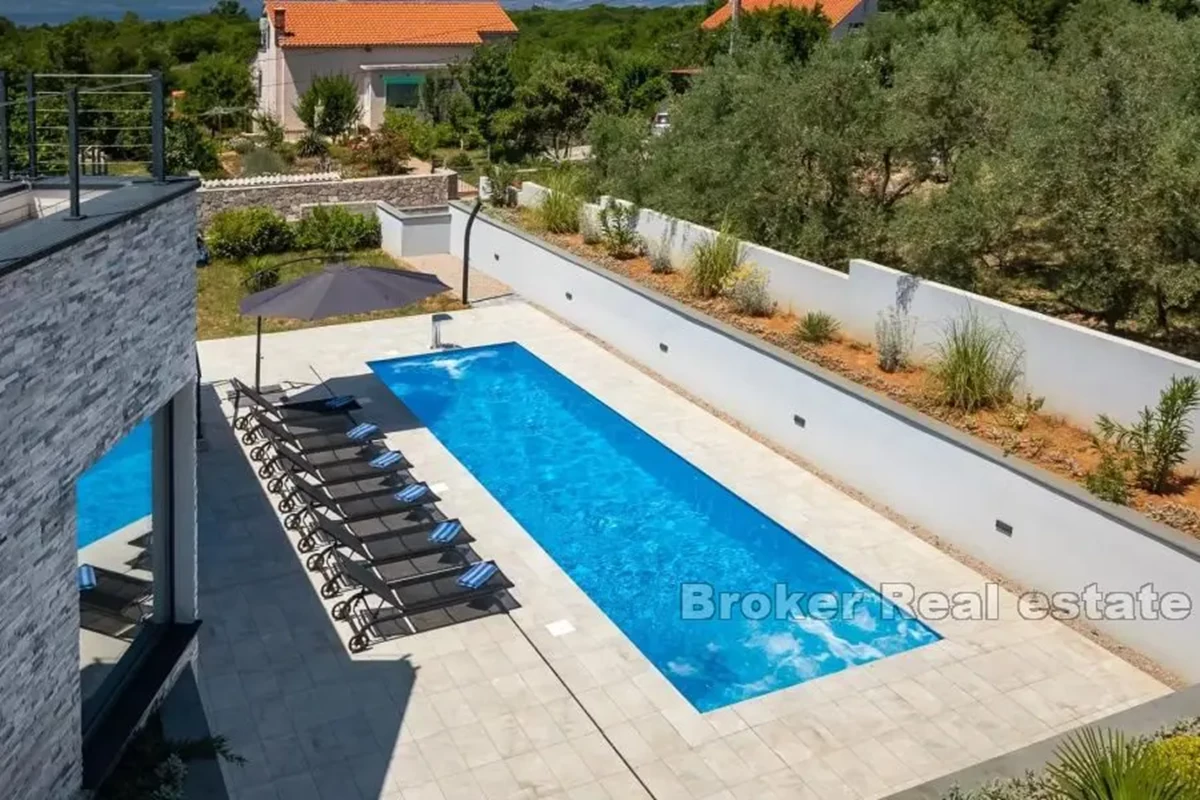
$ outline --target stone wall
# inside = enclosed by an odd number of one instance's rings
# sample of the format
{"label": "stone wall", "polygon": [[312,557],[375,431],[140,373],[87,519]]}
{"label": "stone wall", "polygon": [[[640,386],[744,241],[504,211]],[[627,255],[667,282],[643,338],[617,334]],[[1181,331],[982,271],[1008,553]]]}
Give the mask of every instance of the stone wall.
{"label": "stone wall", "polygon": [[215,213],[225,209],[252,206],[268,206],[290,218],[300,218],[305,207],[317,204],[345,204],[382,201],[399,208],[407,208],[440,205],[458,197],[458,174],[451,171],[441,170],[433,174],[429,173],[318,182],[286,182],[287,176],[281,176],[282,182],[267,185],[237,186],[204,186],[198,191],[200,227],[205,228]]}
{"label": "stone wall", "polygon": [[[0,694],[0,785],[6,798],[70,798],[81,782],[78,598],[76,586],[75,480],[86,467],[189,383],[195,372],[196,277],[195,262],[196,207],[190,190],[106,227],[99,221],[94,232],[0,276],[0,480]],[[0,257],[16,250],[12,237],[22,226],[0,236]],[[36,226],[53,227],[55,220],[26,222],[25,236]]]}

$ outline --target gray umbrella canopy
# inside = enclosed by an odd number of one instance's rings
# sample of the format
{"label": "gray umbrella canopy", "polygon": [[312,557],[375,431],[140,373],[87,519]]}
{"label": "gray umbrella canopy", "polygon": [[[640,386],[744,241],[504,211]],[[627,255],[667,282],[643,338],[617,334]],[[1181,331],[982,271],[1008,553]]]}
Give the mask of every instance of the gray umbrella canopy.
{"label": "gray umbrella canopy", "polygon": [[260,388],[262,317],[278,317],[307,320],[313,320],[340,315],[366,313],[403,307],[450,289],[436,275],[376,267],[329,264],[321,270],[288,283],[249,295],[242,300],[239,306],[241,314],[258,316],[256,339],[255,387]]}
{"label": "gray umbrella canopy", "polygon": [[376,267],[333,264],[291,282],[249,295],[242,300],[239,307],[243,315],[313,320],[340,315],[365,313],[403,307],[450,289],[436,275]]}

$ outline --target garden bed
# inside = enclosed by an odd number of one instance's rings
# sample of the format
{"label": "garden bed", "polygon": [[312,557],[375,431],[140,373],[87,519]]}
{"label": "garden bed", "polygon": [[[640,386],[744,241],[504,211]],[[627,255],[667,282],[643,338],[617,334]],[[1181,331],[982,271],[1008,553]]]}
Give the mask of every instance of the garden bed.
{"label": "garden bed", "polygon": [[[238,310],[239,301],[249,292],[243,284],[247,271],[246,263],[216,258],[211,264],[198,270],[198,301],[197,306],[198,340],[253,334],[255,330],[255,317],[241,315]],[[451,294],[447,292],[413,305],[398,309],[363,314],[332,317],[315,321],[263,318],[263,331],[267,333],[460,309],[463,305]],[[358,265],[411,269],[380,250],[357,251],[346,258],[346,262]],[[280,269],[279,282],[285,283],[324,267],[321,258],[286,265]],[[289,252],[259,257],[253,262],[257,270],[317,253]]]}
{"label": "garden bed", "polygon": [[[686,275],[680,271],[664,274],[652,273],[649,259],[642,255],[628,259],[612,258],[601,246],[585,244],[580,234],[551,234],[541,230],[531,209],[493,209],[489,212],[556,245],[762,339],[990,443],[1069,480],[1082,484],[1086,476],[1099,465],[1100,457],[1090,433],[1057,416],[1038,412],[1035,404],[1023,398],[1004,408],[965,413],[939,401],[930,370],[916,365],[890,374],[879,369],[874,346],[842,336],[823,344],[808,344],[793,335],[798,319],[790,309],[777,309],[767,318],[739,314],[726,296],[700,300],[688,291]],[[1169,491],[1159,496],[1131,486],[1128,505],[1162,523],[1200,538],[1200,483],[1193,472],[1178,471]]]}

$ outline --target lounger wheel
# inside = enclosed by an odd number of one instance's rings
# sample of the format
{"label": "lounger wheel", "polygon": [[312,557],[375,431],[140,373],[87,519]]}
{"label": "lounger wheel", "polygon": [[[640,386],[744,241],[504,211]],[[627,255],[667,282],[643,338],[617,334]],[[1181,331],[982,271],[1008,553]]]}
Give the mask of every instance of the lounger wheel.
{"label": "lounger wheel", "polygon": [[368,640],[366,636],[361,633],[350,638],[348,643],[350,651],[353,653],[357,653],[365,651],[368,646]]}
{"label": "lounger wheel", "polygon": [[246,445],[250,445],[257,441],[257,436],[255,431],[246,431],[242,436],[242,442]]}
{"label": "lounger wheel", "polygon": [[347,619],[349,614],[349,603],[346,601],[341,601],[333,605],[331,612],[332,619],[341,621]]}
{"label": "lounger wheel", "polygon": [[325,582],[321,587],[320,592],[322,596],[327,599],[332,599],[340,594],[339,583],[338,579],[335,577]]}
{"label": "lounger wheel", "polygon": [[290,497],[286,496],[278,502],[278,509],[280,513],[289,514],[295,509],[295,501]]}
{"label": "lounger wheel", "polygon": [[324,552],[317,552],[309,555],[306,560],[305,564],[308,570],[313,571],[317,571],[323,568],[324,564]]}
{"label": "lounger wheel", "polygon": [[300,553],[304,553],[312,551],[315,546],[315,544],[311,537],[306,534],[299,539],[297,547]]}
{"label": "lounger wheel", "polygon": [[[269,480],[267,484],[268,491],[275,493],[280,493],[283,487],[283,481],[282,477],[276,477]],[[260,472],[266,470],[267,474],[261,476],[265,478],[270,478],[272,472],[273,471],[264,467]]]}
{"label": "lounger wheel", "polygon": [[[263,480],[271,479],[274,474],[274,467],[269,463],[265,463],[258,468],[258,476]],[[270,484],[268,484],[268,488],[270,488]]]}
{"label": "lounger wheel", "polygon": [[[255,461],[262,461],[265,456],[265,445],[260,445],[251,449],[249,452],[251,459]],[[247,442],[248,445],[253,442]]]}
{"label": "lounger wheel", "polygon": [[284,517],[284,525],[286,529],[296,531],[300,530],[301,523],[300,514],[298,513],[291,513]]}
{"label": "lounger wheel", "polygon": [[234,421],[233,426],[235,429],[245,431],[249,425],[250,417],[247,415],[238,418]]}

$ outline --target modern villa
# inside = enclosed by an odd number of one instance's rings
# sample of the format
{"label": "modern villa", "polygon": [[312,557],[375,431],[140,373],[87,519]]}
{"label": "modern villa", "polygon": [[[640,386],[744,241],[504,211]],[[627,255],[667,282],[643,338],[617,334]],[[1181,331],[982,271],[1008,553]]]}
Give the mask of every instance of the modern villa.
{"label": "modern villa", "polygon": [[289,132],[303,129],[293,107],[315,77],[338,73],[350,77],[359,88],[362,125],[374,128],[381,123],[386,108],[415,108],[419,104],[420,86],[428,74],[468,57],[477,46],[515,36],[517,29],[498,2],[487,0],[349,0],[272,0],[265,3],[260,51],[254,64],[260,111],[276,118]]}

